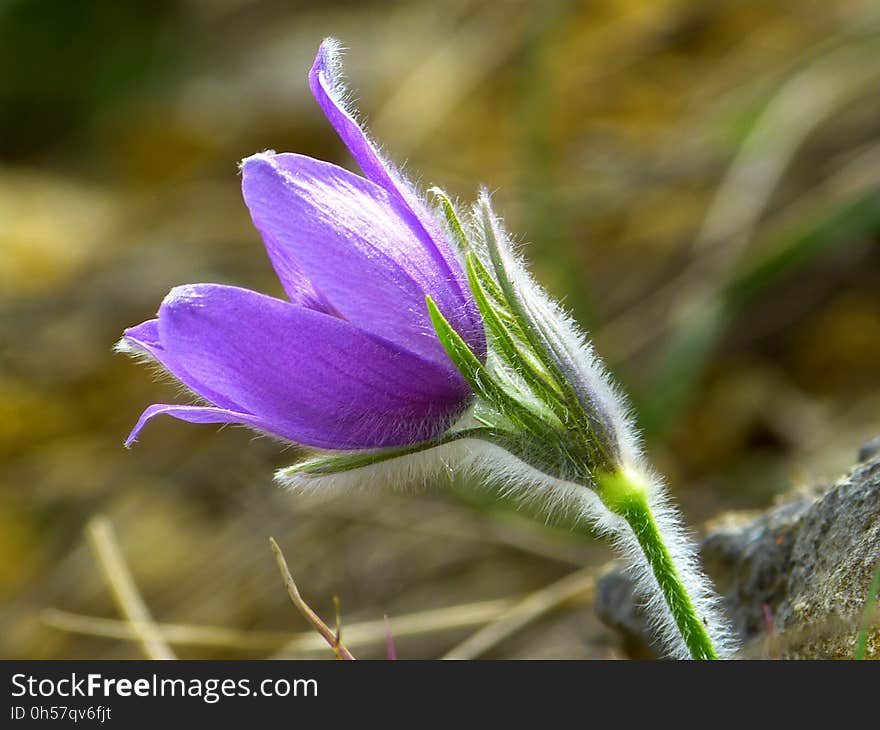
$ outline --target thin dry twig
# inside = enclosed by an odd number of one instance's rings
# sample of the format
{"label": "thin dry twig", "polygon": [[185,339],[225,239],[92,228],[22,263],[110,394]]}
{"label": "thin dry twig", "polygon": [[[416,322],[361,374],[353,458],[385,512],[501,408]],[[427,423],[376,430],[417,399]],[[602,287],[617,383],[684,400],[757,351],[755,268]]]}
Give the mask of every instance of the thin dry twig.
{"label": "thin dry twig", "polygon": [[576,598],[592,598],[594,592],[596,576],[601,568],[591,567],[579,570],[529,595],[500,616],[498,620],[484,627],[448,652],[443,658],[453,660],[473,659],[485,653],[503,640],[509,637],[554,608],[567,601]]}
{"label": "thin dry twig", "polygon": [[92,518],[86,526],[86,535],[110,589],[117,607],[136,635],[146,656],[151,659],[164,660],[176,658],[157,627],[143,599],[140,594],[119,548],[112,525],[105,516],[99,515]]}
{"label": "thin dry twig", "polygon": [[[283,645],[291,640],[291,634],[283,632],[257,631],[243,631],[231,628],[169,623],[156,623],[156,627],[168,644],[180,646],[192,646],[246,650],[271,650]],[[85,615],[54,609],[46,609],[41,615],[42,622],[52,628],[71,633],[123,640],[139,641],[139,636],[132,628],[130,622],[95,616]],[[313,632],[301,635],[313,639],[319,639]]]}
{"label": "thin dry twig", "polygon": [[[314,651],[325,647],[325,639],[311,631],[293,634],[277,631],[240,630],[232,628],[185,624],[157,623],[156,627],[169,644],[177,646],[192,646],[251,651],[283,649],[285,653]],[[395,638],[468,628],[484,624],[494,619],[520,601],[523,597],[517,596],[463,604],[403,614],[393,617]],[[56,629],[73,633],[114,639],[138,641],[139,637],[127,621],[72,613],[55,609],[46,609],[41,616],[43,623]],[[366,646],[379,643],[386,638],[386,624],[384,620],[371,620],[348,624],[346,628],[346,642],[349,647]]]}
{"label": "thin dry twig", "polygon": [[327,642],[340,659],[351,660],[356,659],[342,642],[338,633],[330,629],[323,621],[308,605],[302,597],[293,579],[286,561],[280,548],[275,539],[270,536],[269,541],[288,593],[294,605],[304,617]]}
{"label": "thin dry twig", "polygon": [[[420,635],[438,631],[468,628],[488,623],[518,603],[522,598],[518,596],[458,605],[439,609],[431,609],[393,617],[394,631],[395,638]],[[364,645],[377,643],[385,636],[386,629],[384,621],[373,620],[356,624],[351,624],[346,627],[346,640],[349,646]],[[311,633],[307,642],[305,636],[295,637],[277,653],[275,657],[286,656],[294,652],[317,648],[320,638]]]}

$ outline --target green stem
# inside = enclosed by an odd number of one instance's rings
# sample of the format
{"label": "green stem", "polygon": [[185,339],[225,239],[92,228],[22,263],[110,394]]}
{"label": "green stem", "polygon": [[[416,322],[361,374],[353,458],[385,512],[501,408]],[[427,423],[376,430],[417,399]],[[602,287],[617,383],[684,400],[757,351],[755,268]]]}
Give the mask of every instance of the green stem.
{"label": "green stem", "polygon": [[693,659],[719,659],[702,618],[698,614],[676,567],[649,505],[646,480],[636,471],[622,468],[615,472],[600,475],[597,480],[600,487],[600,497],[611,510],[625,519],[632,529],[658,583],[680,633]]}

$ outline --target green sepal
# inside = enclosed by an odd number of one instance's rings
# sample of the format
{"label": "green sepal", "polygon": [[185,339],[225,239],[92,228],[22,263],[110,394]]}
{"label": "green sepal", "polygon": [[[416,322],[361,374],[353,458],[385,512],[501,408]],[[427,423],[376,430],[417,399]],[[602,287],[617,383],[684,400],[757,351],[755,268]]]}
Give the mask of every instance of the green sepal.
{"label": "green sepal", "polygon": [[439,199],[441,209],[453,236],[461,251],[466,254],[470,249],[470,243],[455,209],[451,201],[444,191],[437,187],[433,187],[430,191],[433,195]]}
{"label": "green sepal", "polygon": [[335,454],[323,454],[279,470],[276,476],[282,479],[296,475],[325,476],[347,472],[437,448],[464,439],[477,439],[492,443],[512,453],[520,452],[519,439],[511,432],[503,428],[491,426],[467,428],[448,432],[440,437],[396,448],[347,452]]}
{"label": "green sepal", "polygon": [[388,449],[344,452],[340,454],[323,455],[312,458],[278,471],[278,476],[283,477],[298,474],[327,475],[345,472],[428,450],[444,445],[463,438],[472,438],[485,437],[490,429],[474,428],[447,433],[438,438],[419,442],[401,447]]}
{"label": "green sepal", "polygon": [[500,355],[518,373],[541,400],[546,403],[563,424],[568,421],[569,411],[562,401],[559,388],[548,378],[547,374],[529,355],[519,342],[509,326],[501,320],[497,310],[489,300],[486,289],[485,268],[482,274],[478,268],[478,259],[470,252],[466,257],[466,268],[469,281],[476,303],[483,317],[485,325],[494,338]]}
{"label": "green sepal", "polygon": [[515,325],[517,330],[522,330],[510,310],[510,306],[503,292],[478,256],[472,256],[473,261],[472,263],[477,280],[479,281],[486,293],[491,299],[497,310],[500,317]]}
{"label": "green sepal", "polygon": [[552,438],[554,429],[544,419],[540,414],[515,397],[516,396],[500,385],[495,377],[472,351],[443,315],[431,297],[427,294],[426,301],[429,314],[437,336],[452,362],[471,387],[476,395],[494,406],[516,425],[526,428],[541,438]]}
{"label": "green sepal", "polygon": [[521,326],[523,338],[553,380],[562,390],[563,401],[573,409],[570,425],[581,433],[584,445],[593,456],[595,467],[610,468],[616,461],[617,445],[597,411],[596,405],[589,395],[576,390],[574,384],[581,378],[573,364],[574,355],[570,352],[563,336],[552,327],[552,318],[538,316],[516,290],[509,275],[487,201],[481,200],[480,213],[486,247],[499,286],[514,318]]}

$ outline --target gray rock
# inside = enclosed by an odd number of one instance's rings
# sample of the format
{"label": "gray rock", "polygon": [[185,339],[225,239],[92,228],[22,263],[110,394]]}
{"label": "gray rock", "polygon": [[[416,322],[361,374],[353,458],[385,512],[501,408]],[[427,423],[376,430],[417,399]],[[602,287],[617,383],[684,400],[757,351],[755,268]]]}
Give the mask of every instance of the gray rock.
{"label": "gray rock", "polygon": [[[786,600],[781,603],[774,623],[783,640],[781,650],[784,655],[802,658],[852,658],[858,626],[874,572],[880,568],[880,458],[857,467],[818,501],[804,516],[793,547],[793,561]],[[880,659],[880,626],[869,633],[868,655]]]}
{"label": "gray rock", "polygon": [[858,454],[858,462],[866,462],[878,455],[880,455],[880,435],[860,447]]}
{"label": "gray rock", "polygon": [[597,581],[594,602],[595,609],[603,623],[619,632],[622,638],[626,654],[633,658],[649,658],[657,656],[661,651],[661,647],[656,643],[653,634],[646,629],[648,624],[643,608],[634,596],[634,586],[631,578],[618,568],[604,575]]}
{"label": "gray rock", "polygon": [[[853,658],[855,640],[872,577],[880,562],[880,455],[858,466],[833,486],[796,493],[764,513],[728,514],[710,524],[701,546],[702,562],[725,601],[727,613],[744,644],[744,655],[795,658]],[[644,619],[635,606],[630,579],[620,570],[614,570],[599,580],[595,607],[602,621],[622,633],[627,651],[634,656],[652,648]],[[880,659],[880,627],[869,631],[867,656]]]}

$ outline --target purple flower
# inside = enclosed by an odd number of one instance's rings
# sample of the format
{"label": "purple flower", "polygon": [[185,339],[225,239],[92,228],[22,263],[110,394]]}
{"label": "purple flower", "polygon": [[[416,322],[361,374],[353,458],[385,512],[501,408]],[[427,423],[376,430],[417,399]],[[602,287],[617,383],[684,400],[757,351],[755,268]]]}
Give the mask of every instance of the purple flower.
{"label": "purple flower", "polygon": [[145,410],[125,443],[129,446],[149,419],[163,414],[194,423],[238,423],[298,443],[326,449],[360,449],[405,445],[440,436],[463,413],[474,394],[444,351],[432,325],[425,300],[428,294],[478,357],[485,358],[486,342],[482,322],[455,251],[444,230],[412,186],[383,158],[343,101],[335,43],[324,41],[309,75],[310,90],[363,172],[364,178],[329,163],[294,154],[259,153],[242,161],[243,196],[289,300],[282,300],[240,288],[215,284],[194,284],[174,288],[162,303],[156,318],[125,331],[122,346],[151,356],[208,405],[155,404]]}

